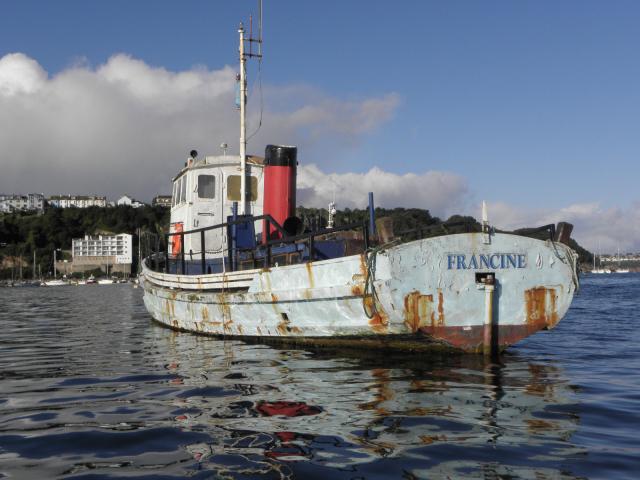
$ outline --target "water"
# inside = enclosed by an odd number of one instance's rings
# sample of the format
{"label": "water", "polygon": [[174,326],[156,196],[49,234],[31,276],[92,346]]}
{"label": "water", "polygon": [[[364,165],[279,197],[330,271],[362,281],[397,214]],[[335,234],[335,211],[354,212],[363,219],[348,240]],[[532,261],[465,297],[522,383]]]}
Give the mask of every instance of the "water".
{"label": "water", "polygon": [[407,357],[317,354],[176,333],[151,322],[142,304],[141,291],[128,285],[0,289],[0,477],[32,479],[55,478],[332,478],[536,478],[638,478],[640,463],[640,323],[636,308],[640,292],[640,274],[584,277],[581,291],[567,316],[553,332],[541,332],[508,351],[498,366],[471,356],[441,360]]}

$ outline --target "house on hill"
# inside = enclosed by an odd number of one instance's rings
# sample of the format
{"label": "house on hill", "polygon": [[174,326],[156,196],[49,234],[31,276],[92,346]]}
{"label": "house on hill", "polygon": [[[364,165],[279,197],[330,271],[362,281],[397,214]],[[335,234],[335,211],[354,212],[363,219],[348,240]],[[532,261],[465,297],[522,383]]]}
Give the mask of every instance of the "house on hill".
{"label": "house on hill", "polygon": [[145,204],[136,200],[128,195],[125,195],[118,199],[116,203],[118,206],[127,205],[125,206],[130,206],[134,208],[138,208],[144,206]]}

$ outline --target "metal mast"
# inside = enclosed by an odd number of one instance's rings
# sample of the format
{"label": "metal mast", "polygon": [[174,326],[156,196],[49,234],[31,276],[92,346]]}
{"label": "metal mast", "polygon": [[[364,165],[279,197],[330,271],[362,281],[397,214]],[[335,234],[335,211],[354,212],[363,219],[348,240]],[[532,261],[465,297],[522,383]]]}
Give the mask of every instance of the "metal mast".
{"label": "metal mast", "polygon": [[238,30],[240,41],[239,45],[240,67],[240,148],[241,174],[241,214],[244,215],[249,213],[246,191],[246,115],[246,60],[244,48],[244,29],[241,22]]}
{"label": "metal mast", "polygon": [[[247,143],[246,134],[246,106],[247,94],[246,63],[247,59],[254,57],[261,61],[262,57],[262,0],[260,0],[258,5],[259,9],[259,38],[253,38],[252,25],[252,18],[250,21],[250,29],[249,38],[245,39],[245,33],[243,24],[241,23],[238,29],[239,37],[239,46],[240,68],[239,78],[240,102],[240,145],[239,149],[240,153],[241,171],[241,191],[240,214],[244,215],[250,213],[249,199],[247,193],[247,183],[246,150]],[[258,53],[253,53],[252,44],[258,43]],[[247,53],[245,49],[245,41],[249,41],[249,52]]]}

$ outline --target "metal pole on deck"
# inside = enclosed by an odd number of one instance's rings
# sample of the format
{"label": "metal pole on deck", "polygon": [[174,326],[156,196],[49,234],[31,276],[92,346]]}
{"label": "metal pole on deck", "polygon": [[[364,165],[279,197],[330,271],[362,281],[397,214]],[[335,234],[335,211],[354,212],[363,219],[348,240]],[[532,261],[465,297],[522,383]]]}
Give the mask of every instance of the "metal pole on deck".
{"label": "metal pole on deck", "polygon": [[368,203],[369,217],[369,234],[371,235],[375,235],[375,216],[374,201],[374,197],[373,192],[369,192],[368,197],[369,205]]}
{"label": "metal pole on deck", "polygon": [[491,275],[486,276],[484,288],[485,290],[485,311],[483,339],[483,352],[486,357],[494,357],[497,352],[497,343],[493,337],[494,298],[495,284],[495,277]]}
{"label": "metal pole on deck", "polygon": [[246,114],[246,91],[247,87],[246,80],[246,61],[244,49],[244,29],[241,23],[238,30],[240,38],[239,46],[240,66],[240,72],[239,76],[240,86],[240,143],[239,148],[241,167],[241,214],[248,214],[246,183],[246,133],[246,122],[245,118]]}
{"label": "metal pole on deck", "polygon": [[181,263],[181,272],[183,275],[186,274],[185,269],[185,248],[184,237],[184,233],[180,232],[180,243],[181,249],[180,253]]}
{"label": "metal pole on deck", "polygon": [[[234,223],[231,226],[231,263],[232,271],[237,271],[237,263],[236,240],[236,231],[237,225]],[[238,215],[238,203],[234,201],[232,208],[232,221],[236,222]]]}
{"label": "metal pole on deck", "polygon": [[205,232],[201,230],[200,234],[201,238],[200,237],[201,243],[201,265],[202,273],[203,275],[206,273],[206,269],[205,248]]}

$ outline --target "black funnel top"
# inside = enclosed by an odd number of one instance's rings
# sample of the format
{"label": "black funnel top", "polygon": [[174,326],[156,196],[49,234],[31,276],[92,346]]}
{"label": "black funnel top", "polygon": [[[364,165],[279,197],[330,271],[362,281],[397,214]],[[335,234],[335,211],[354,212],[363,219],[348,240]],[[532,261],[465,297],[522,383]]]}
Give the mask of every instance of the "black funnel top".
{"label": "black funnel top", "polygon": [[265,165],[272,166],[286,166],[295,168],[297,164],[297,147],[293,146],[267,145],[265,151]]}

